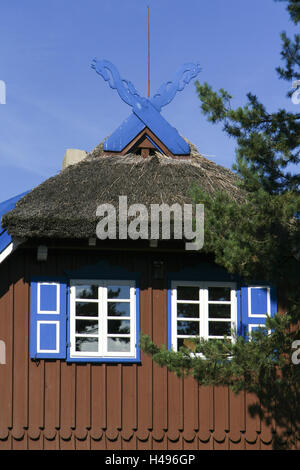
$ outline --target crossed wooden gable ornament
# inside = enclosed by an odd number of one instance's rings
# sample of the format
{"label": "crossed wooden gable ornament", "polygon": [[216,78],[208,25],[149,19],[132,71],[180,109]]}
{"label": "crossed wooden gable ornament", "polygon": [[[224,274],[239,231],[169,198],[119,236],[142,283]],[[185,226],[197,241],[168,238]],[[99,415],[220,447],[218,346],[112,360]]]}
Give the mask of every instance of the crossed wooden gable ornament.
{"label": "crossed wooden gable ornament", "polygon": [[132,114],[104,141],[104,151],[106,152],[124,155],[138,147],[142,148],[142,156],[148,156],[150,148],[155,149],[169,156],[188,156],[190,153],[190,148],[187,142],[179,135],[178,131],[167,122],[161,114],[161,109],[173,100],[178,91],[182,91],[189,82],[198,75],[201,70],[199,64],[187,63],[182,66],[176,74],[173,80],[162,84],[156,93],[152,98],[141,97],[131,82],[127,80],[122,79],[116,67],[110,62],[106,60],[100,60],[94,59],[92,63],[92,68],[107,81],[109,85],[112,89],[116,89],[122,100],[132,108]]}

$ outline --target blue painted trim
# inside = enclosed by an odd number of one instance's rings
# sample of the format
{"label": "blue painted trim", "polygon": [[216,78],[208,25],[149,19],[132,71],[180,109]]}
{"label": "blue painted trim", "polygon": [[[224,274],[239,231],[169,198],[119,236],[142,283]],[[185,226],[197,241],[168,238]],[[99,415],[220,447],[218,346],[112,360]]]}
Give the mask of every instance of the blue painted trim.
{"label": "blue painted trim", "polygon": [[77,270],[70,270],[66,271],[66,276],[70,279],[74,280],[79,279],[90,279],[105,280],[109,279],[124,280],[131,280],[138,281],[140,278],[140,272],[133,272],[129,271],[121,266],[117,266],[109,264],[109,262],[102,260],[95,264],[84,266]]}
{"label": "blue painted trim", "polygon": [[[0,220],[2,217],[3,215],[10,211],[14,209],[17,202],[24,196],[29,192],[29,190],[22,193],[7,200],[0,203]],[[0,233],[4,230],[1,224],[1,219],[0,221]]]}
{"label": "blue painted trim", "polygon": [[140,326],[141,322],[140,313],[140,288],[138,283],[136,280],[136,288],[135,286],[136,292],[136,361],[140,362],[141,358],[141,353],[139,345],[140,337]]}
{"label": "blue painted trim", "polygon": [[188,155],[190,152],[190,148],[187,142],[179,135],[178,131],[167,122],[159,112],[155,109],[153,105],[149,102],[147,107],[142,107],[134,106],[133,111],[156,136],[173,154],[178,155]]}
{"label": "blue painted trim", "polygon": [[58,306],[57,303],[57,299],[58,289],[57,285],[53,284],[54,285],[41,284],[40,287],[40,310],[43,312],[48,311],[52,312],[56,312],[60,307],[60,303]]}
{"label": "blue painted trim", "polygon": [[54,350],[56,349],[57,335],[57,324],[54,323],[50,324],[46,323],[42,323],[40,326],[40,343],[41,349]]}
{"label": "blue painted trim", "polygon": [[[67,287],[65,278],[49,277],[44,276],[42,277],[35,277],[31,279],[30,286],[30,359],[66,359],[66,332],[67,300]],[[51,353],[47,352],[37,352],[37,321],[54,321],[59,323],[59,352],[55,352]],[[57,282],[60,286],[59,309],[59,313],[38,313],[37,310],[38,300],[37,295],[38,291],[37,287],[39,282]]]}
{"label": "blue painted trim", "polygon": [[278,313],[278,305],[277,294],[277,290],[275,286],[270,286],[271,305],[271,317],[274,317],[275,314]]}
{"label": "blue painted trim", "polygon": [[242,329],[242,308],[241,303],[242,299],[241,292],[241,287],[238,283],[236,293],[237,299],[236,297],[237,303],[237,335],[240,336],[243,334]]}
{"label": "blue painted trim", "polygon": [[33,360],[37,358],[37,323],[36,319],[37,311],[37,282],[31,282],[30,287],[30,356]]}
{"label": "blue painted trim", "polygon": [[[266,287],[261,287],[257,289],[250,289],[251,307],[252,314],[256,315],[260,315],[265,314],[268,310],[268,288]],[[271,308],[271,293],[270,295],[270,306]],[[270,313],[271,313],[271,309],[270,308]]]}
{"label": "blue painted trim", "polygon": [[148,134],[146,134],[147,139],[151,142],[156,149],[161,153],[163,153],[162,149],[154,142]]}
{"label": "blue painted trim", "polygon": [[240,310],[240,335],[244,336],[247,340],[249,331],[249,325],[265,325],[266,317],[261,316],[251,316],[248,307],[248,287],[261,287],[265,286],[270,288],[270,314],[272,318],[276,314],[278,309],[277,300],[277,290],[275,286],[270,286],[265,282],[259,281],[257,282],[252,282],[248,285],[244,284],[240,286],[240,301],[241,305]]}
{"label": "blue painted trim", "polygon": [[99,60],[95,58],[92,62],[91,67],[106,81],[112,89],[116,89],[121,99],[130,106],[134,106],[135,103],[142,103],[146,99],[141,97],[137,91],[132,83],[128,80],[121,77],[115,65],[109,61],[105,59]]}
{"label": "blue painted trim", "polygon": [[181,137],[176,129],[170,125],[156,109],[149,103],[147,107],[135,108],[133,116],[129,116],[104,143],[104,150],[109,151],[121,151],[147,126],[165,146],[175,155],[189,155],[190,151],[189,144]]}
{"label": "blue painted trim", "polygon": [[241,296],[241,335],[245,337],[246,338],[247,337],[248,329],[248,286],[241,286],[240,294]]}
{"label": "blue painted trim", "polygon": [[48,276],[45,275],[41,276],[32,276],[30,279],[31,282],[52,282],[63,283],[67,283],[67,278],[63,276]]}
{"label": "blue painted trim", "polygon": [[195,266],[185,268],[179,271],[167,273],[168,284],[167,297],[167,344],[168,349],[171,349],[172,343],[172,302],[171,298],[172,288],[172,281],[184,281],[207,282],[235,282],[237,286],[236,288],[237,296],[237,331],[241,322],[241,309],[238,300],[239,281],[237,276],[232,276],[225,270],[219,266],[208,263],[202,263]]}
{"label": "blue painted trim", "polygon": [[211,281],[222,282],[234,282],[238,283],[239,279],[238,276],[231,275],[224,269],[218,266],[211,263],[204,262],[194,266],[186,267],[178,271],[173,272],[169,272],[167,275],[168,280],[173,281],[202,281],[207,282]]}
{"label": "blue painted trim", "polygon": [[167,300],[167,348],[170,350],[172,346],[172,304],[171,297],[172,291],[171,286],[171,282],[169,279],[168,283]]}
{"label": "blue painted trim", "polygon": [[107,140],[104,145],[104,149],[108,151],[120,151],[129,144],[138,133],[136,129],[141,129],[142,125],[148,127],[167,148],[175,155],[188,155],[190,152],[190,148],[186,141],[180,136],[176,129],[169,124],[160,114],[161,108],[172,101],[178,91],[182,91],[192,78],[196,77],[200,71],[199,64],[188,63],[183,65],[176,75],[174,80],[164,83],[152,99],[149,99],[141,97],[131,82],[122,78],[117,69],[112,63],[107,60],[100,60],[94,59],[92,63],[92,68],[107,81],[109,85],[112,89],[116,89],[121,99],[131,107],[136,118],[129,117]]}
{"label": "blue painted trim", "polygon": [[138,358],[70,358],[68,355],[67,358],[66,362],[69,363],[119,363],[141,363],[141,360]]}
{"label": "blue painted trim", "polygon": [[146,106],[149,101],[158,111],[159,111],[173,100],[177,93],[178,92],[183,90],[188,83],[200,73],[201,69],[199,63],[185,63],[177,72],[173,80],[163,83],[159,89],[151,99],[142,98],[130,81],[122,78],[114,64],[105,59],[99,60],[95,58],[92,62],[91,66],[109,85],[112,89],[116,89],[121,99],[130,106],[133,106],[137,104]]}
{"label": "blue painted trim", "polygon": [[12,240],[12,238],[2,226],[2,218],[5,214],[9,212],[15,208],[17,202],[29,192],[30,191],[25,191],[27,192],[22,193],[7,200],[1,203],[0,204],[0,254],[11,244]]}

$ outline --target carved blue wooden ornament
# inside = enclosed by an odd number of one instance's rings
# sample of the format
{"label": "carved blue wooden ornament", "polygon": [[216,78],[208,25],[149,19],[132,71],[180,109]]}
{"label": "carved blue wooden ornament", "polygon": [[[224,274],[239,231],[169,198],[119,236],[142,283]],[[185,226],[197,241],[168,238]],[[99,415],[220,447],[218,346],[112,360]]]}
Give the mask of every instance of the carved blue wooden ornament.
{"label": "carved blue wooden ornament", "polygon": [[149,128],[161,142],[175,155],[188,155],[190,151],[189,145],[179,134],[176,129],[169,124],[162,116],[160,112],[163,106],[165,106],[173,100],[178,91],[182,91],[189,82],[198,75],[201,70],[199,64],[187,63],[182,66],[176,74],[173,80],[167,82],[162,85],[152,98],[141,97],[131,82],[127,80],[122,79],[116,67],[110,62],[106,60],[100,60],[94,59],[92,63],[92,68],[107,81],[109,85],[112,89],[116,89],[121,99],[131,107],[133,112],[114,132],[104,143],[104,151],[120,152],[145,128]]}

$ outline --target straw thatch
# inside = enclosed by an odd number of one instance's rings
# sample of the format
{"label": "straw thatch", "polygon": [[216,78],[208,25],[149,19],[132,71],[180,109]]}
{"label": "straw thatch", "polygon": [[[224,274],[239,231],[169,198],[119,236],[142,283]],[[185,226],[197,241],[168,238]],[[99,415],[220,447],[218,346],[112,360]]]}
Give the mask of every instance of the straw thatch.
{"label": "straw thatch", "polygon": [[120,195],[128,195],[128,205],[135,203],[145,204],[148,208],[151,203],[166,203],[170,205],[174,203],[186,204],[192,202],[190,187],[196,183],[204,190],[212,195],[217,191],[224,190],[239,202],[244,197],[237,187],[237,177],[231,171],[208,160],[199,154],[195,148],[191,145],[191,156],[186,159],[174,159],[158,153],[145,159],[135,154],[131,154],[124,156],[104,156],[103,151],[103,145],[99,144],[82,162],[67,168],[57,175],[50,178],[33,190],[19,201],[15,209],[4,216],[2,222],[12,236],[29,238],[33,237],[74,238],[78,239],[95,236],[95,229],[97,221],[96,210],[99,204],[106,203],[114,204],[117,209]]}

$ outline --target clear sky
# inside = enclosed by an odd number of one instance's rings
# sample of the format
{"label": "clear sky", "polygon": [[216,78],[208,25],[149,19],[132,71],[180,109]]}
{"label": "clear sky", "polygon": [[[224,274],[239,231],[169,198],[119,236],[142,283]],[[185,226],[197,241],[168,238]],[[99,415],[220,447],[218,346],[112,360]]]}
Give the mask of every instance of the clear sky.
{"label": "clear sky", "polygon": [[[147,94],[147,5],[150,6],[151,28],[151,95],[155,92],[164,81],[170,80],[182,63],[199,61],[203,69],[198,80],[208,82],[216,89],[223,87],[234,96],[233,106],[244,104],[247,91],[255,93],[271,112],[281,107],[295,111],[295,106],[286,95],[292,85],[278,79],[275,69],[280,63],[280,32],[285,29],[290,36],[296,32],[285,9],[286,4],[269,0],[30,0],[1,0],[0,7],[1,26],[0,31],[0,79],[7,84],[6,104],[0,104],[0,202],[31,188],[60,171],[66,148],[76,148],[90,151],[116,128],[132,111],[90,66],[92,58],[107,59],[117,65],[122,77],[131,80],[141,94]],[[235,142],[224,135],[221,127],[208,124],[200,110],[194,84],[190,83],[161,113],[183,135],[196,145],[201,153],[221,165],[231,168],[235,157]]]}

